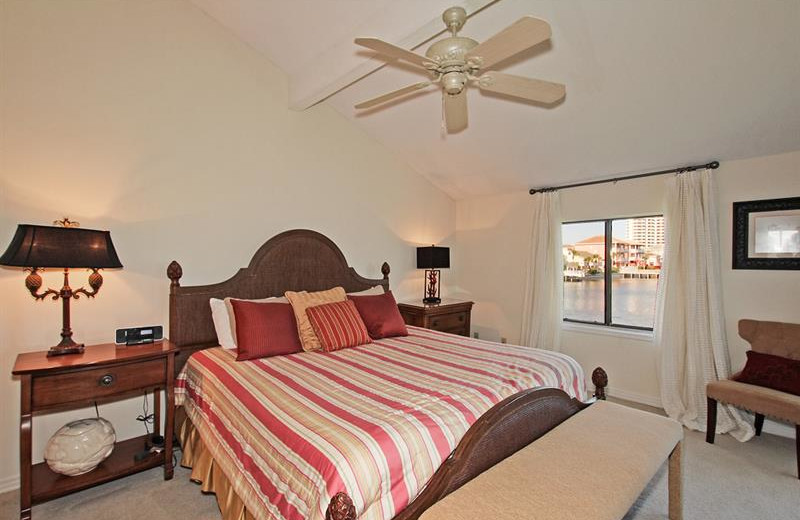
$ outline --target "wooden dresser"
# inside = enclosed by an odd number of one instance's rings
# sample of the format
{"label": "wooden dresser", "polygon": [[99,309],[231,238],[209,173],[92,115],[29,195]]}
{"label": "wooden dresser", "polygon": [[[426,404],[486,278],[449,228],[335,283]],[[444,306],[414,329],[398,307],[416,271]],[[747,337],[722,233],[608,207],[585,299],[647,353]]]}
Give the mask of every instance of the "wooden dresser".
{"label": "wooden dresser", "polygon": [[[165,480],[173,477],[172,447],[174,414],[174,357],[178,349],[167,340],[151,344],[132,346],[119,346],[108,344],[86,346],[85,353],[48,357],[46,351],[18,354],[12,374],[19,376],[21,383],[20,450],[20,519],[31,519],[31,507],[36,504],[143,470],[163,465]],[[73,477],[61,475],[51,471],[45,462],[32,465],[32,417],[39,414],[88,406],[151,392],[154,397],[154,433],[159,434],[161,414],[161,390],[166,392],[165,442],[163,451],[150,453],[146,451],[147,435],[117,442],[111,455],[92,471]]]}
{"label": "wooden dresser", "polygon": [[469,301],[442,299],[441,304],[425,304],[421,302],[406,302],[397,304],[406,324],[464,336],[470,336],[470,321],[473,302]]}

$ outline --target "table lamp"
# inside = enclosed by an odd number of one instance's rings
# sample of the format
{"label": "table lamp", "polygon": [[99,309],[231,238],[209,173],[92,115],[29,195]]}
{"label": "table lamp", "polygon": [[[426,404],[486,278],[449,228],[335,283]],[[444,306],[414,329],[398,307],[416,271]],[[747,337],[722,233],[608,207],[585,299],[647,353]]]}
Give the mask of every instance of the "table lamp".
{"label": "table lamp", "polygon": [[432,245],[428,247],[417,247],[417,269],[425,269],[425,285],[423,302],[427,304],[437,304],[441,303],[440,292],[440,285],[441,268],[450,268],[450,261],[449,248]]}
{"label": "table lamp", "polygon": [[[65,219],[57,222],[61,226],[44,226],[25,224],[20,224],[6,251],[0,258],[0,265],[15,267],[22,267],[29,272],[24,284],[36,300],[42,300],[49,296],[56,301],[61,298],[63,309],[63,324],[60,343],[50,348],[47,355],[51,356],[83,352],[85,345],[76,343],[72,338],[72,330],[70,324],[70,300],[79,298],[81,294],[92,299],[98,292],[104,280],[98,270],[102,268],[122,268],[110,236],[111,232],[78,228],[75,223]],[[45,268],[63,268],[64,283],[60,291],[49,289],[41,293],[42,279],[38,272]],[[69,268],[88,268],[92,271],[88,279],[90,291],[83,288],[73,289],[69,286]]]}

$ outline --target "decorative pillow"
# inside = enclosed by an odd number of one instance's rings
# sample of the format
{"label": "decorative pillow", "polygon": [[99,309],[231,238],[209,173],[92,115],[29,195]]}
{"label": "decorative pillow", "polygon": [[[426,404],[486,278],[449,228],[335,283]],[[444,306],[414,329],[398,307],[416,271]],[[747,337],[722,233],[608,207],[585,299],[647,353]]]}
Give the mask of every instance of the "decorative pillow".
{"label": "decorative pillow", "polygon": [[354,303],[348,300],[306,308],[308,318],[323,349],[328,352],[360,345],[371,343],[368,331],[358,312]]}
{"label": "decorative pillow", "polygon": [[737,378],[737,381],[769,388],[800,396],[800,361],[750,350],[746,353],[748,358],[744,368]]}
{"label": "decorative pillow", "polygon": [[347,293],[347,296],[365,296],[380,295],[385,293],[384,289],[382,285],[377,285],[362,291]]}
{"label": "decorative pillow", "polygon": [[237,336],[238,340],[237,351],[237,360],[253,359],[302,352],[302,346],[298,336],[296,322],[292,308],[288,303],[278,303],[264,302],[260,303],[233,299],[231,303],[236,318]]}
{"label": "decorative pillow", "polygon": [[[212,315],[212,319],[220,346],[227,349],[234,349],[237,347],[236,340],[236,328],[234,312],[230,304],[231,298],[226,298],[223,300],[216,298],[209,299]],[[271,297],[271,298],[248,300],[241,300],[239,301],[258,302],[265,302],[286,303],[289,301],[284,297]]]}
{"label": "decorative pillow", "polygon": [[321,350],[321,345],[307,316],[306,311],[307,308],[328,303],[338,302],[346,300],[346,293],[342,287],[336,287],[325,291],[311,292],[304,291],[298,292],[289,291],[284,294],[288,299],[294,311],[299,335],[303,350],[308,351]]}
{"label": "decorative pillow", "polygon": [[348,295],[349,299],[353,301],[372,339],[378,339],[396,336],[408,336],[408,330],[391,291],[380,295],[364,296]]}

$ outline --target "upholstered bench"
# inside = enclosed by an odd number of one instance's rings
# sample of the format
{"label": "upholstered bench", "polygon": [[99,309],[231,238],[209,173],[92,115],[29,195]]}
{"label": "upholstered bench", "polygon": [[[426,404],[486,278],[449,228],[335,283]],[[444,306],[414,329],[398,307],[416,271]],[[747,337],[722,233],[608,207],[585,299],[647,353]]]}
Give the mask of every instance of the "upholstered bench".
{"label": "upholstered bench", "polygon": [[624,516],[665,461],[669,458],[669,519],[676,520],[682,519],[681,489],[682,485],[681,462],[682,427],[672,419],[603,401],[599,401],[574,415],[534,442],[479,475],[429,508],[420,518],[426,520],[508,519],[513,520],[619,520]]}

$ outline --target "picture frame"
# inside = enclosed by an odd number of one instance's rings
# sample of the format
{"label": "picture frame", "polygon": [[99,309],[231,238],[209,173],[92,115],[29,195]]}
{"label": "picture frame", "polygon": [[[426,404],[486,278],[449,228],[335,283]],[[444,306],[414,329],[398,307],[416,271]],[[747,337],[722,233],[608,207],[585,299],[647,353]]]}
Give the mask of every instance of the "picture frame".
{"label": "picture frame", "polygon": [[784,198],[737,202],[733,203],[733,245],[732,265],[733,269],[784,270],[800,270],[800,197]]}

